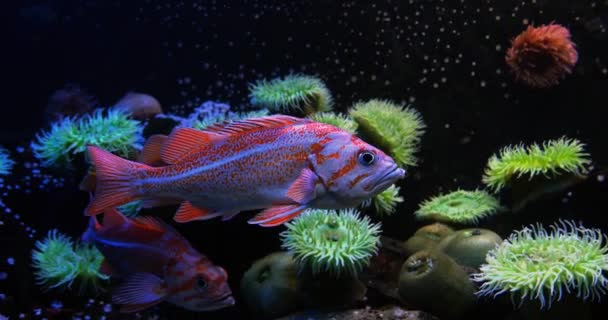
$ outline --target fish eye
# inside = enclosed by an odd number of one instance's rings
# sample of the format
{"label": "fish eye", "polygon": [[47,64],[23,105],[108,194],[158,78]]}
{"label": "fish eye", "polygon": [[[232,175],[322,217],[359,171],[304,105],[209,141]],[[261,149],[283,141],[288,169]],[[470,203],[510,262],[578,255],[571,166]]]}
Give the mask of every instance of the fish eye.
{"label": "fish eye", "polygon": [[359,153],[358,158],[359,163],[365,166],[369,166],[373,164],[375,160],[375,154],[369,151],[363,151]]}
{"label": "fish eye", "polygon": [[198,290],[202,291],[206,289],[208,285],[206,281],[202,277],[198,277],[196,281],[196,286]]}

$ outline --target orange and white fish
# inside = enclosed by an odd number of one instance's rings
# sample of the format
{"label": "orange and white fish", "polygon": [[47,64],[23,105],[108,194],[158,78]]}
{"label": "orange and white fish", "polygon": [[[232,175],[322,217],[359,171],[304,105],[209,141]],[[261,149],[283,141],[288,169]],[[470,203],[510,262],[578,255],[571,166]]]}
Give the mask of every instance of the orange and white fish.
{"label": "orange and white fish", "polygon": [[168,136],[152,136],[143,152],[143,159],[160,159],[168,165],[156,167],[126,160],[93,146],[87,148],[97,171],[96,195],[85,212],[94,216],[109,207],[114,207],[138,199],[144,199],[144,207],[182,203],[174,218],[179,223],[222,216],[225,220],[244,210],[265,209],[248,222],[265,226],[276,226],[292,219],[308,208],[336,209],[354,207],[387,188],[406,174],[390,156],[342,129],[310,120],[281,115],[275,115],[214,125],[202,131],[189,128],[177,128]]}
{"label": "orange and white fish", "polygon": [[91,217],[89,228],[83,235],[83,241],[94,244],[105,258],[101,271],[127,280],[115,290],[112,297],[113,302],[122,305],[121,312],[134,312],[143,310],[164,301],[169,302],[189,310],[200,311],[216,310],[234,305],[235,302],[227,282],[227,274],[224,269],[213,264],[208,258],[197,251],[174,229],[160,220],[149,217],[140,217],[129,220],[113,208],[105,211],[102,226],[95,216]]}

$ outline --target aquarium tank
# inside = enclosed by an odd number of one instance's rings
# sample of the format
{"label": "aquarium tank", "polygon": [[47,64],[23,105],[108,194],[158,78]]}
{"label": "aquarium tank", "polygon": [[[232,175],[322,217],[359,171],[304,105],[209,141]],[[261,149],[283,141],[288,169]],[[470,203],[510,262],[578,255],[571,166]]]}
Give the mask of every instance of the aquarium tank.
{"label": "aquarium tank", "polygon": [[608,1],[486,0],[279,0],[83,1],[33,0],[6,2],[3,7],[3,103],[0,128],[0,320],[105,319],[284,319],[409,319],[605,319],[608,312],[608,179],[607,107],[608,71]]}

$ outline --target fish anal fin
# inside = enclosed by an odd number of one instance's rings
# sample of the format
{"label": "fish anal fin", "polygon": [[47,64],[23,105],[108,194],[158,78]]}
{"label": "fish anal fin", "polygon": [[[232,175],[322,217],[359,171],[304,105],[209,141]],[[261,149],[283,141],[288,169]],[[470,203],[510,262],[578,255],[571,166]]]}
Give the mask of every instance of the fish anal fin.
{"label": "fish anal fin", "polygon": [[112,296],[112,303],[123,305],[120,312],[131,312],[140,311],[163,301],[167,294],[167,290],[163,281],[156,275],[149,273],[134,273],[122,285],[115,290]]}
{"label": "fish anal fin", "polygon": [[208,209],[204,208],[200,208],[193,205],[188,201],[184,201],[180,206],[177,212],[174,217],[175,222],[184,223],[197,220],[205,220],[217,217],[221,215],[221,212],[214,212]]}
{"label": "fish anal fin", "polygon": [[231,211],[233,212],[229,212],[223,213],[222,217],[222,221],[226,221],[230,220],[236,216],[240,211]]}
{"label": "fish anal fin", "polygon": [[248,221],[248,223],[253,224],[258,224],[264,226],[274,226],[279,225],[292,219],[302,213],[306,209],[305,205],[294,204],[296,205],[278,205],[268,208],[264,210]]}
{"label": "fish anal fin", "polygon": [[218,138],[218,135],[214,133],[199,130],[191,128],[176,128],[171,133],[163,144],[160,150],[160,157],[163,162],[170,164],[175,164],[192,153],[200,151],[207,145],[209,145]]}
{"label": "fish anal fin", "polygon": [[303,204],[307,203],[312,200],[315,196],[315,186],[318,180],[318,178],[315,173],[308,168],[302,170],[299,176],[294,182],[287,190],[287,197],[298,203]]}
{"label": "fish anal fin", "polygon": [[168,140],[168,136],[159,134],[151,136],[147,139],[142,151],[139,161],[145,164],[153,166],[162,166],[164,163],[161,157],[161,149],[164,143]]}

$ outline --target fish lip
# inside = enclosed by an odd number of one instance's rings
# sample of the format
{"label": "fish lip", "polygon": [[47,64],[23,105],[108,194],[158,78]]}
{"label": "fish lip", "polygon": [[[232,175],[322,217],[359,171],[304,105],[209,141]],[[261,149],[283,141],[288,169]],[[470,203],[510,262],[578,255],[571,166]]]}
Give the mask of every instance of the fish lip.
{"label": "fish lip", "polygon": [[204,310],[215,310],[220,309],[231,306],[235,304],[235,300],[232,296],[232,293],[230,292],[212,300],[210,300],[204,303],[199,303],[198,307],[203,309]]}
{"label": "fish lip", "polygon": [[397,164],[393,164],[386,172],[385,174],[375,181],[373,185],[376,186],[380,185],[387,181],[391,181],[393,182],[397,180],[401,179],[405,177],[405,170],[402,169],[397,166]]}

